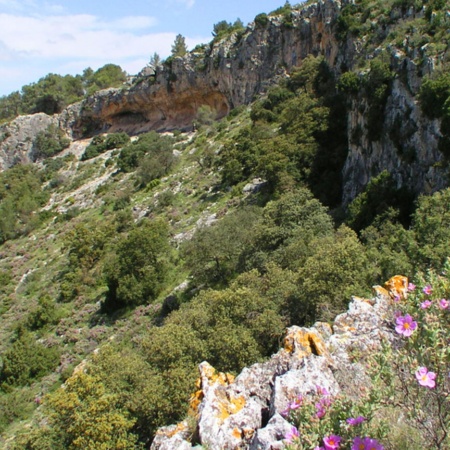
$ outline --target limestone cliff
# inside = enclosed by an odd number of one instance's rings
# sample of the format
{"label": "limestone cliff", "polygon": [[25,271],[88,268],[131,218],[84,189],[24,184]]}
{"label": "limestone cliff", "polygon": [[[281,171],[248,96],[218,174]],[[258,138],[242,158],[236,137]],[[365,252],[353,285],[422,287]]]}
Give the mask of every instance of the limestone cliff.
{"label": "limestone cliff", "polygon": [[[194,447],[189,440],[193,434],[199,444],[213,450],[247,449],[252,450],[285,449],[284,436],[292,428],[282,414],[289,402],[300,395],[304,397],[313,394],[318,384],[333,395],[342,392],[350,395],[358,395],[358,390],[367,386],[367,380],[363,361],[356,360],[350,355],[355,352],[366,355],[380,348],[382,340],[393,340],[388,315],[393,296],[406,297],[408,280],[404,277],[396,276],[387,282],[384,287],[375,286],[375,297],[371,299],[353,298],[348,311],[336,317],[332,327],[323,323],[317,323],[310,329],[293,326],[287,330],[283,348],[268,361],[244,369],[235,379],[228,375],[217,373],[206,361],[199,365],[200,374],[198,389],[192,397],[190,415],[195,418],[196,427],[194,431],[187,421],[160,429],[157,433],[150,450],[187,450]],[[347,374],[352,374],[350,382]]]}
{"label": "limestone cliff", "polygon": [[[81,102],[71,106],[55,117],[33,116],[20,117],[11,123],[0,127],[0,168],[6,168],[16,163],[33,160],[32,131],[40,131],[44,123],[56,123],[74,140],[100,132],[124,131],[135,134],[152,130],[191,129],[198,110],[203,105],[211,106],[219,119],[239,105],[248,104],[280,78],[288,76],[291,69],[302,64],[303,59],[309,55],[322,55],[338,76],[344,70],[355,70],[356,62],[375,57],[379,49],[363,50],[365,37],[343,36],[338,33],[338,17],[349,2],[337,0],[321,0],[293,11],[289,21],[283,16],[268,16],[268,20],[251,23],[244,31],[235,33],[194,50],[184,57],[175,57],[154,68],[145,68],[135,79],[131,86],[100,91]],[[401,52],[388,45],[386,55],[396,75],[383,112],[383,121],[379,124],[381,137],[376,140],[369,139],[367,131],[368,110],[367,99],[363,94],[352,100],[348,115],[348,154],[343,170],[343,204],[347,204],[361,191],[371,178],[388,169],[399,186],[405,187],[414,193],[431,192],[446,187],[447,171],[438,148],[440,121],[425,118],[418,104],[417,95],[423,75],[433,70],[434,61],[432,57],[424,57],[420,66],[414,62],[422,50],[413,48],[408,52]],[[414,11],[392,10],[391,28],[415,15]],[[378,33],[389,34],[389,28],[382,28]]]}

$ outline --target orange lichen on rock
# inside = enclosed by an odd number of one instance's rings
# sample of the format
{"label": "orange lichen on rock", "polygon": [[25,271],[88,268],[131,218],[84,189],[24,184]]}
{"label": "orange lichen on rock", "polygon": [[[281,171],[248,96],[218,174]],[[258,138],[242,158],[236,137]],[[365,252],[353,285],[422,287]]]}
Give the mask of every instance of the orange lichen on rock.
{"label": "orange lichen on rock", "polygon": [[374,290],[376,296],[384,297],[389,298],[390,296],[389,291],[385,289],[385,288],[378,285],[374,285],[372,289]]}
{"label": "orange lichen on rock", "polygon": [[210,386],[216,383],[223,386],[227,386],[234,382],[235,377],[231,374],[227,373],[217,372],[209,363],[205,362],[200,365],[200,376],[196,382],[196,386],[197,390],[192,395],[189,401],[189,414],[196,416],[198,412],[199,407],[204,397],[204,381]]}
{"label": "orange lichen on rock", "polygon": [[186,423],[184,422],[179,422],[174,429],[167,432],[166,435],[168,438],[172,437],[180,432],[187,430],[188,427]]}
{"label": "orange lichen on rock", "polygon": [[306,329],[296,327],[292,327],[284,339],[284,349],[290,353],[297,353],[299,358],[314,354],[319,356],[327,353],[326,347],[324,342],[318,334]]}
{"label": "orange lichen on rock", "polygon": [[384,285],[384,287],[388,292],[391,298],[399,297],[399,299],[406,299],[408,290],[408,278],[400,275],[396,275],[389,279]]}
{"label": "orange lichen on rock", "polygon": [[240,429],[236,427],[235,427],[232,432],[233,437],[235,437],[237,439],[241,439],[242,437],[242,433]]}
{"label": "orange lichen on rock", "polygon": [[203,390],[199,389],[190,397],[188,414],[192,416],[197,416],[199,407],[204,397],[204,395]]}
{"label": "orange lichen on rock", "polygon": [[244,407],[246,402],[245,397],[242,396],[236,397],[224,392],[224,395],[221,396],[217,395],[218,404],[219,411],[217,417],[223,421],[224,420],[231,415],[237,413]]}
{"label": "orange lichen on rock", "polygon": [[218,383],[225,386],[231,384],[234,380],[234,376],[228,373],[217,372],[211,365],[205,362],[201,364],[200,371],[201,371],[201,375],[197,382],[197,387],[202,387],[202,381],[205,377],[208,381],[208,384],[211,385],[215,383]]}

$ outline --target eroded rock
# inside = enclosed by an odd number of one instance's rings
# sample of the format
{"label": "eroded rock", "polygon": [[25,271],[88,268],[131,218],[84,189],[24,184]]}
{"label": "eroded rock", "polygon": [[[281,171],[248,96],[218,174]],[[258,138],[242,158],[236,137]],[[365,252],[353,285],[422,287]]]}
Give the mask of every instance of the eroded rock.
{"label": "eroded rock", "polygon": [[[228,374],[216,372],[214,368],[205,361],[199,365],[200,374],[196,391],[191,398],[189,415],[196,420],[196,441],[212,450],[233,450],[238,449],[271,450],[284,448],[283,438],[292,426],[282,417],[287,405],[299,397],[314,396],[318,387],[325,389],[332,395],[343,392],[348,396],[357,396],[364,392],[369,381],[359,355],[377,351],[383,340],[392,338],[392,331],[386,318],[391,304],[407,297],[407,277],[398,276],[391,278],[383,287],[375,286],[375,298],[367,299],[354,296],[346,312],[337,316],[332,327],[320,322],[309,328],[293,326],[288,329],[281,349],[267,361],[246,368],[235,378]],[[177,426],[164,427],[158,433],[150,449],[191,449],[188,445],[184,423]]]}

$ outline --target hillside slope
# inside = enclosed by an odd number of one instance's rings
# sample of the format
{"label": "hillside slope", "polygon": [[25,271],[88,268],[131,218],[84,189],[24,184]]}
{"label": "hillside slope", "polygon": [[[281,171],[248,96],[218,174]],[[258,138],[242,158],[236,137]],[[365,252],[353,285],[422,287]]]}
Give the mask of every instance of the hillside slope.
{"label": "hillside slope", "polygon": [[[401,304],[405,314],[420,314],[440,332],[422,335],[430,348],[448,348],[448,303],[447,260],[450,235],[450,191],[448,187],[448,157],[450,80],[446,72],[448,15],[442,2],[378,1],[339,2],[326,0],[293,7],[287,4],[269,15],[261,14],[244,31],[228,31],[182,58],[171,58],[154,69],[146,68],[130,86],[101,91],[55,115],[21,116],[0,127],[0,418],[1,446],[7,449],[148,449],[159,428],[184,420],[202,360],[223,373],[239,374],[246,367],[269,367],[278,358],[286,328],[311,326],[318,321],[332,323],[337,315],[346,311],[352,294],[369,297],[369,287],[402,272],[423,288],[433,283],[433,309],[419,307],[421,303]],[[425,431],[394,406],[393,417],[400,418],[393,437],[379,432],[386,448],[398,448],[399,436],[413,435],[415,449],[446,447],[438,424]],[[438,389],[419,395],[422,419],[433,403],[449,387],[445,369],[436,369]],[[448,351],[419,353],[412,365],[448,367]],[[222,445],[196,435],[197,421],[187,418],[191,446],[203,441],[214,447]],[[258,439],[271,430],[256,432],[274,415],[262,407],[260,426],[251,428]],[[448,400],[442,400],[440,422],[448,426]],[[235,387],[222,393],[228,400],[224,418],[233,416],[230,393]],[[251,444],[242,424],[237,433],[243,446]],[[351,308],[369,308],[367,302],[356,301]],[[358,343],[350,357],[358,358]],[[232,376],[219,375],[227,384]]]}

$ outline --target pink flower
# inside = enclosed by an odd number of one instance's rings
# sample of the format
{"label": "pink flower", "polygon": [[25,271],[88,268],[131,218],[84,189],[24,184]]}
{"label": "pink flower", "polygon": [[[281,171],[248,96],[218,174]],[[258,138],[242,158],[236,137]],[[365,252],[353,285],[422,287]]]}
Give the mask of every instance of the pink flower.
{"label": "pink flower", "polygon": [[406,316],[401,316],[397,317],[396,321],[397,325],[395,329],[395,331],[399,334],[406,336],[404,337],[409,337],[417,327],[417,322],[413,321],[412,317],[408,314],[404,315]]}
{"label": "pink flower", "polygon": [[300,408],[301,405],[302,407],[303,398],[300,394],[295,400],[290,403],[289,404],[288,408],[291,409],[296,409]]}
{"label": "pink flower", "polygon": [[313,449],[316,450],[326,450],[324,449],[326,448],[317,446]]}
{"label": "pink flower", "polygon": [[409,283],[407,289],[409,289],[407,290],[411,292],[415,290],[416,289],[416,285],[412,284],[414,283]]}
{"label": "pink flower", "polygon": [[341,441],[341,437],[337,435],[332,435],[328,436],[323,439],[325,450],[334,450],[339,448],[339,445]]}
{"label": "pink flower", "polygon": [[287,432],[285,436],[285,440],[289,443],[292,443],[295,439],[299,437],[299,432],[297,428],[296,427],[292,427],[290,431]]}
{"label": "pink flower", "polygon": [[318,418],[322,418],[326,413],[327,408],[331,405],[331,399],[328,397],[323,397],[315,404],[316,410],[317,410],[316,415]]}
{"label": "pink flower", "polygon": [[422,302],[420,306],[421,309],[425,309],[429,308],[432,304],[433,303],[429,300],[425,300],[427,301]]}
{"label": "pink flower", "polygon": [[449,301],[445,299],[441,299],[439,302],[439,305],[441,309],[447,309],[449,306]]}
{"label": "pink flower", "polygon": [[384,450],[384,447],[375,439],[373,439],[369,437],[362,438],[358,437],[355,437],[352,444],[351,450]]}
{"label": "pink flower", "polygon": [[421,386],[424,386],[430,388],[434,388],[436,383],[435,384],[436,374],[433,372],[429,372],[427,368],[425,367],[419,367],[418,371],[415,374],[416,378]]}
{"label": "pink flower", "polygon": [[366,418],[362,416],[359,416],[355,418],[349,418],[345,421],[350,425],[355,426],[360,424],[366,420]]}
{"label": "pink flower", "polygon": [[325,388],[318,385],[316,385],[316,389],[318,394],[324,396],[328,396],[330,395],[329,391]]}
{"label": "pink flower", "polygon": [[397,303],[401,300],[401,296],[399,294],[395,294],[394,297],[394,302]]}
{"label": "pink flower", "polygon": [[320,419],[321,418],[325,416],[326,412],[326,411],[320,404],[316,404],[316,417]]}
{"label": "pink flower", "polygon": [[363,439],[359,437],[355,437],[352,444],[351,450],[365,450],[366,448],[365,443]]}
{"label": "pink flower", "polygon": [[427,295],[431,295],[432,293],[432,289],[431,285],[427,285],[423,288],[423,292]]}

